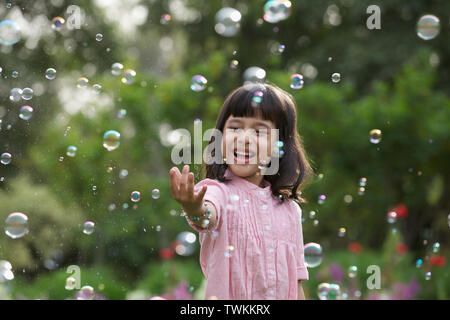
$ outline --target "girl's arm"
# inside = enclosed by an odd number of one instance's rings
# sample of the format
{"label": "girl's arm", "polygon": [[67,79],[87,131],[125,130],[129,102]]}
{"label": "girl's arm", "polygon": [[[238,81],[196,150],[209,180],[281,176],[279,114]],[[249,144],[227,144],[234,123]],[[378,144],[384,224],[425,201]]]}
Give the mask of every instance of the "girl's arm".
{"label": "girl's arm", "polygon": [[299,280],[298,283],[298,300],[306,300],[305,297],[303,289],[301,282],[301,280]]}

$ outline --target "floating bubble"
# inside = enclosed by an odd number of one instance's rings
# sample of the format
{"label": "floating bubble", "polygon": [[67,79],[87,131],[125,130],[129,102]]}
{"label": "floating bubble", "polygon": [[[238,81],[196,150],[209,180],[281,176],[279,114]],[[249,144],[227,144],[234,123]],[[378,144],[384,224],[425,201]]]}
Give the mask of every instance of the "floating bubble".
{"label": "floating bubble", "polygon": [[318,204],[324,204],[326,199],[326,196],[322,194],[318,196]]}
{"label": "floating bubble", "polygon": [[215,18],[215,31],[219,34],[226,37],[231,37],[237,34],[240,29],[241,13],[237,10],[233,8],[226,7],[221,9],[216,13]]}
{"label": "floating bubble", "polygon": [[329,287],[330,289],[330,284],[328,283],[320,283],[318,286],[317,293],[320,300],[327,300],[328,293]]}
{"label": "floating bubble", "polygon": [[88,84],[89,80],[85,77],[80,77],[77,81],[77,87],[80,88],[86,88]]}
{"label": "floating bubble", "polygon": [[191,232],[186,231],[178,234],[176,238],[175,252],[179,255],[184,256],[188,256],[192,254],[195,250],[196,236],[195,234]]}
{"label": "floating bubble", "polygon": [[103,145],[108,151],[112,151],[118,148],[120,144],[120,133],[114,130],[110,130],[106,131],[103,137]]}
{"label": "floating bubble", "polygon": [[278,23],[278,22],[286,19],[290,16],[291,10],[291,2],[286,0],[268,0],[264,6],[264,13],[265,11],[264,17],[263,17],[266,22],[273,23]]}
{"label": "floating bubble", "polygon": [[124,169],[122,169],[119,173],[119,178],[124,179],[126,176],[127,178],[128,172],[128,170]]}
{"label": "floating bubble", "polygon": [[93,88],[94,93],[98,94],[101,93],[102,86],[99,84],[94,84],[92,88]]}
{"label": "floating bubble", "polygon": [[48,68],[47,70],[46,68],[45,74],[45,78],[49,80],[54,80],[56,77],[56,70],[53,68]]}
{"label": "floating bubble", "polygon": [[423,260],[421,259],[417,259],[416,262],[416,268],[421,268],[423,264]]}
{"label": "floating bubble", "polygon": [[84,286],[79,290],[81,291],[77,292],[76,297],[77,300],[93,300],[94,298],[95,293],[93,287],[89,286]]}
{"label": "floating bubble", "polygon": [[340,300],[341,296],[341,292],[340,287],[338,284],[330,284],[328,291],[327,298],[327,300]]}
{"label": "floating bubble", "polygon": [[75,278],[73,277],[69,277],[66,279],[66,283],[65,288],[67,290],[73,290],[75,287],[77,282]]}
{"label": "floating bubble", "polygon": [[381,130],[377,129],[372,129],[369,134],[370,138],[370,142],[374,144],[378,144],[381,140],[382,136],[382,134]]}
{"label": "floating bubble", "polygon": [[111,72],[114,76],[118,76],[122,73],[123,67],[124,66],[120,63],[116,62],[117,63],[113,63],[111,67]]}
{"label": "floating bubble", "polygon": [[332,82],[337,83],[341,80],[341,76],[340,73],[333,73],[331,78],[332,80]]}
{"label": "floating bubble", "polygon": [[4,20],[0,22],[0,44],[7,46],[11,46],[18,42],[20,39],[20,29],[18,25],[14,21],[8,20]]}
{"label": "floating bubble", "polygon": [[120,109],[117,113],[117,118],[121,119],[125,118],[125,117],[127,113],[126,109]]}
{"label": "floating bubble", "polygon": [[191,80],[191,82],[190,89],[196,92],[198,92],[202,91],[206,88],[207,80],[204,76],[200,75],[194,75]]}
{"label": "floating bubble", "polygon": [[131,201],[136,202],[140,201],[140,197],[141,195],[139,191],[133,191],[131,194]]}
{"label": "floating bubble", "polygon": [[12,88],[10,91],[10,95],[9,97],[11,101],[15,102],[19,102],[22,98],[22,94],[23,92],[21,88]]}
{"label": "floating bubble", "polygon": [[14,70],[14,72],[13,70],[11,74],[13,78],[18,78],[19,74],[19,72]]}
{"label": "floating bubble", "polygon": [[129,85],[135,82],[136,73],[134,70],[130,69],[125,69],[127,70],[124,70],[121,80],[122,83]]}
{"label": "floating bubble", "polygon": [[361,187],[365,187],[367,182],[367,178],[363,177],[359,179],[359,186]]}
{"label": "floating bubble", "polygon": [[155,199],[159,199],[160,195],[160,190],[158,189],[153,189],[152,192],[152,198]]}
{"label": "floating bubble", "polygon": [[243,74],[244,83],[257,83],[264,82],[266,75],[266,71],[260,67],[254,66],[246,69]]}
{"label": "floating bubble", "polygon": [[0,157],[0,161],[3,165],[7,165],[10,164],[12,157],[10,153],[4,152],[6,153],[2,153]]}
{"label": "floating bubble", "polygon": [[340,229],[339,227],[338,236],[340,237],[344,237],[346,233],[346,228],[342,227]]}
{"label": "floating bubble", "polygon": [[163,14],[162,16],[161,14],[160,23],[164,25],[168,24],[171,20],[171,15],[169,14]]}
{"label": "floating bubble", "polygon": [[305,263],[307,267],[312,268],[319,266],[321,264],[323,257],[322,246],[321,248],[320,244],[314,243],[309,243],[304,246],[304,255]]}
{"label": "floating bubble", "polygon": [[309,217],[310,219],[314,219],[316,215],[316,212],[314,211],[310,211],[309,213]]}
{"label": "floating bubble", "polygon": [[12,213],[6,218],[5,223],[5,231],[6,235],[13,239],[17,239],[22,237],[26,235],[29,231],[28,228],[28,218],[25,214],[17,212],[16,213]]}
{"label": "floating bubble", "polygon": [[426,40],[430,40],[434,38],[439,34],[440,28],[440,19],[433,15],[424,15],[419,19],[416,27],[417,33],[417,34],[421,39]]}
{"label": "floating bubble", "polygon": [[96,41],[100,42],[101,40],[102,42],[103,36],[101,33],[99,33],[95,35],[97,36],[95,37]]}
{"label": "floating bubble", "polygon": [[359,187],[358,190],[358,195],[362,196],[362,194],[363,196],[365,192],[365,188],[363,187]]}
{"label": "floating bubble", "polygon": [[389,211],[387,215],[387,219],[388,223],[392,224],[396,222],[397,220],[397,213],[394,211]]}
{"label": "floating bubble", "polygon": [[358,270],[357,266],[350,266],[348,270],[348,276],[351,278],[355,278],[357,276],[357,272]]}
{"label": "floating bubble", "polygon": [[285,49],[285,45],[284,44],[280,44],[278,47],[278,51],[279,53],[283,53]]}
{"label": "floating bubble", "polygon": [[427,281],[431,279],[431,277],[432,273],[430,272],[426,272],[425,276],[425,280],[427,280]]}
{"label": "floating bubble", "polygon": [[319,220],[315,219],[313,222],[313,226],[316,226],[314,227],[318,226],[319,222]]}
{"label": "floating bubble", "polygon": [[14,279],[14,275],[12,271],[12,266],[10,262],[5,260],[0,260],[0,284],[6,281],[9,281]]}
{"label": "floating bubble", "polygon": [[76,146],[70,145],[72,146],[68,146],[66,152],[67,156],[71,157],[75,157],[76,156],[77,148]]}
{"label": "floating bubble", "polygon": [[52,28],[57,31],[60,31],[65,23],[65,19],[59,16],[52,19]]}
{"label": "floating bubble", "polygon": [[433,247],[432,252],[435,253],[439,253],[440,247],[440,245],[437,241],[435,244],[434,242],[432,249]]}
{"label": "floating bubble", "polygon": [[331,62],[333,58],[332,57],[328,57],[328,62]]}
{"label": "floating bubble", "polygon": [[230,62],[230,68],[232,69],[236,69],[238,67],[239,61],[234,59]]}
{"label": "floating bubble", "polygon": [[33,96],[33,92],[34,93],[32,89],[30,88],[24,88],[22,91],[22,99],[27,100],[31,100]]}
{"label": "floating bubble", "polygon": [[295,74],[291,75],[290,83],[290,87],[293,89],[299,89],[303,88],[304,83],[303,76],[300,74]]}
{"label": "floating bubble", "polygon": [[95,223],[91,221],[86,221],[83,226],[83,233],[90,235],[94,232],[95,228]]}
{"label": "floating bubble", "polygon": [[19,113],[19,117],[24,120],[28,120],[31,119],[33,112],[33,108],[31,106],[27,105],[21,107]]}

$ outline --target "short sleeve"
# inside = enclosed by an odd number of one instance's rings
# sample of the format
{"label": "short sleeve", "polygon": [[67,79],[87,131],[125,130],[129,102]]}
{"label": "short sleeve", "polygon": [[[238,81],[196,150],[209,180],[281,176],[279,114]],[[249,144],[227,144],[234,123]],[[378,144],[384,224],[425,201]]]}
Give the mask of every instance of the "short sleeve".
{"label": "short sleeve", "polygon": [[210,226],[207,228],[203,228],[194,224],[191,220],[186,217],[188,224],[195,230],[201,233],[215,231],[220,227],[225,206],[226,202],[226,186],[219,181],[211,179],[204,179],[196,184],[194,187],[194,192],[198,193],[205,184],[207,186],[207,190],[203,199],[204,201],[208,201],[212,203],[216,209],[217,215],[216,222],[214,226]]}
{"label": "short sleeve", "polygon": [[297,202],[293,201],[297,215],[296,220],[296,228],[297,232],[296,237],[297,259],[297,280],[308,280],[309,278],[308,271],[305,264],[304,255],[304,245],[302,229],[302,210]]}

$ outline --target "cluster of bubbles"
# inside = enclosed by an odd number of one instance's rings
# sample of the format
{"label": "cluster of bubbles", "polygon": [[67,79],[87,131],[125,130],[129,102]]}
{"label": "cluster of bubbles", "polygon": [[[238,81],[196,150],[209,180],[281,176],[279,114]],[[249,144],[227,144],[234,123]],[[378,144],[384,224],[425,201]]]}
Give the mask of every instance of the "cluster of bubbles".
{"label": "cluster of bubbles", "polygon": [[303,76],[300,74],[293,74],[292,76],[291,74],[290,87],[293,89],[299,89],[303,88],[304,82]]}
{"label": "cluster of bubbles", "polygon": [[113,130],[109,130],[107,131],[106,131],[103,137],[103,145],[108,151],[112,151],[118,148],[120,144],[120,133],[117,131]]}
{"label": "cluster of bubbles", "polygon": [[355,278],[357,276],[357,272],[358,270],[357,266],[353,266],[355,265],[351,266],[350,266],[348,270],[348,274],[349,278]]}
{"label": "cluster of bubbles", "polygon": [[20,28],[16,22],[9,20],[4,20],[0,22],[0,44],[3,45],[7,46],[11,46],[15,44],[19,41],[21,37],[21,33]]}
{"label": "cluster of bubbles", "polygon": [[221,9],[216,13],[215,18],[215,31],[220,35],[227,37],[231,37],[236,35],[240,31],[241,14],[237,9],[226,7]]}
{"label": "cluster of bubbles", "polygon": [[11,163],[12,155],[10,153],[6,152],[2,153],[0,157],[0,161],[3,165],[7,165]]}
{"label": "cluster of bubbles", "polygon": [[439,34],[440,28],[440,19],[433,15],[424,15],[418,20],[416,28],[417,30],[417,34],[421,39],[425,40],[429,40],[433,39]]}
{"label": "cluster of bubbles", "polygon": [[27,101],[32,99],[33,97],[34,91],[30,88],[23,88],[25,89],[17,88],[13,88],[10,90],[10,94],[9,99],[14,102],[18,102],[22,99]]}
{"label": "cluster of bubbles", "polygon": [[91,221],[86,221],[83,226],[83,233],[89,235],[90,235],[94,232],[95,228],[95,223]]}
{"label": "cluster of bubbles", "polygon": [[259,107],[262,101],[264,94],[262,91],[258,90],[254,92],[251,101],[251,106],[254,107]]}
{"label": "cluster of bubbles", "polygon": [[122,63],[117,62],[112,64],[111,69],[111,74],[115,76],[122,76],[121,78],[121,82],[128,85],[134,83],[136,75],[136,71],[132,69],[125,69],[124,71],[124,67]]}
{"label": "cluster of bubbles", "polygon": [[365,177],[361,177],[359,181],[358,195],[360,195],[360,196],[364,195],[365,191],[365,187],[367,183],[367,179]]}
{"label": "cluster of bubbles", "polygon": [[195,250],[196,236],[195,234],[191,232],[186,231],[178,234],[176,238],[175,252],[179,255],[184,256],[188,256],[192,254]]}
{"label": "cluster of bubbles", "polygon": [[372,129],[369,134],[370,140],[370,142],[374,144],[378,144],[381,140],[382,136],[382,134],[381,130],[377,129]]}
{"label": "cluster of bubbles", "polygon": [[318,296],[320,300],[340,300],[341,298],[341,293],[340,286],[337,284],[331,283],[322,283],[318,285],[318,291],[317,289]]}
{"label": "cluster of bubbles", "polygon": [[26,235],[29,231],[28,226],[28,218],[25,214],[18,212],[14,212],[16,213],[12,213],[6,218],[5,223],[5,231],[6,235],[13,239],[17,239],[22,237]]}
{"label": "cluster of bubbles", "polygon": [[191,78],[191,82],[190,89],[193,91],[198,92],[203,91],[206,87],[207,83],[207,79],[204,76],[200,75],[195,75]]}
{"label": "cluster of bubbles", "polygon": [[14,275],[12,271],[12,266],[10,262],[5,260],[0,260],[0,284],[4,282],[9,281],[14,279]]}
{"label": "cluster of bubbles", "polygon": [[321,245],[317,243],[312,242],[310,243],[305,244],[304,249],[304,255],[305,265],[309,268],[313,268],[318,266],[322,263],[323,257],[323,251]]}
{"label": "cluster of bubbles", "polygon": [[273,24],[286,19],[290,16],[291,11],[291,7],[292,5],[290,1],[286,0],[268,0],[264,6],[264,17],[263,17],[266,22],[273,23]]}

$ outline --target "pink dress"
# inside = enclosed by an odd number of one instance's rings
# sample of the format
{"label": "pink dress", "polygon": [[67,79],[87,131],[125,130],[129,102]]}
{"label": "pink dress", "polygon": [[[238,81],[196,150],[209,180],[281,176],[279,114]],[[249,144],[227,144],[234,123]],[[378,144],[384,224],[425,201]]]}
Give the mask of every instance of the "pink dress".
{"label": "pink dress", "polygon": [[262,188],[232,173],[228,168],[224,176],[233,180],[226,182],[210,179],[204,179],[195,185],[195,192],[199,191],[204,184],[208,186],[204,199],[214,204],[218,215],[217,223],[207,230],[197,226],[187,219],[189,225],[199,232],[199,240],[201,245],[200,258],[200,264],[207,281],[205,299],[215,298],[225,300],[298,299],[298,280],[308,280],[308,272],[304,262],[304,250],[301,219],[301,207],[295,202],[289,199],[282,204],[277,197],[272,195],[269,182]]}

